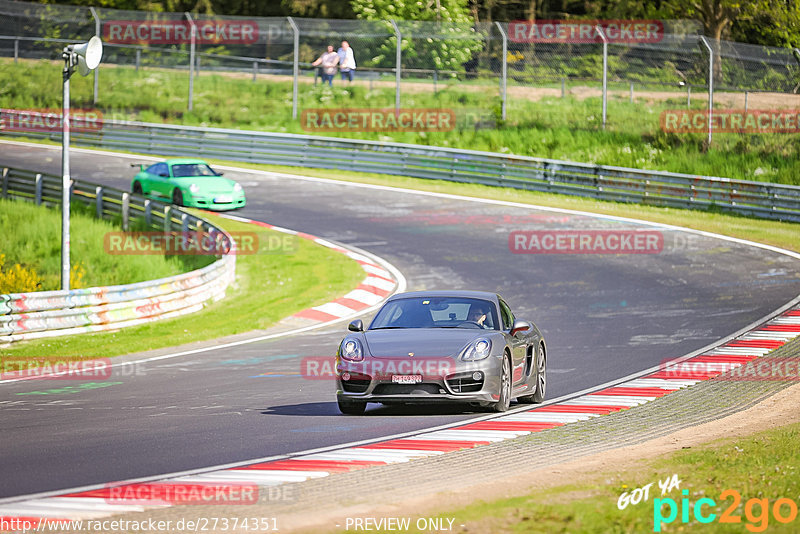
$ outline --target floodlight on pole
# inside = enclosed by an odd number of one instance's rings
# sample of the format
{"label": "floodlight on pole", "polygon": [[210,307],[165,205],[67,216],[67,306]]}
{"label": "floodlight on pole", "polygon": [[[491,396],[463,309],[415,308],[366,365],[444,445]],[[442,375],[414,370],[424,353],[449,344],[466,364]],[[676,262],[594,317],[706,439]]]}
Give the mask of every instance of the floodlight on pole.
{"label": "floodlight on pole", "polygon": [[64,48],[62,55],[64,66],[62,73],[63,92],[62,97],[62,237],[61,260],[61,290],[70,290],[70,198],[71,186],[69,152],[70,118],[70,94],[69,81],[76,67],[82,75],[86,76],[99,66],[102,56],[103,47],[100,37],[94,36],[86,43],[70,45]]}

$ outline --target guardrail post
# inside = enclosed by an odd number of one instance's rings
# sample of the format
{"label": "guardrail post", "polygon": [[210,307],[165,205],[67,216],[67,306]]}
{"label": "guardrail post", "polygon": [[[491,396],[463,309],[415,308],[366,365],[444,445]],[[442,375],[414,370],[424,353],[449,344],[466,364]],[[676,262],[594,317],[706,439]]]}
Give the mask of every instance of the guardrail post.
{"label": "guardrail post", "polygon": [[745,114],[747,113],[748,109],[748,101],[749,91],[745,91],[744,94],[744,110]]}
{"label": "guardrail post", "polygon": [[298,105],[299,59],[299,29],[292,17],[287,17],[287,20],[292,28],[293,34],[293,85],[292,108],[292,118],[293,120],[297,119]]}
{"label": "guardrail post", "polygon": [[709,44],[705,36],[700,36],[699,43],[706,47],[709,55],[708,72],[708,114],[707,118],[708,126],[708,144],[710,148],[712,141],[712,132],[713,126],[712,122],[713,116],[713,72],[714,56],[712,47]]}
{"label": "guardrail post", "polygon": [[35,174],[35,205],[41,205],[42,201],[42,190],[43,180],[41,174]]}
{"label": "guardrail post", "polygon": [[687,85],[687,108],[691,108],[691,85]]}
{"label": "guardrail post", "polygon": [[18,63],[19,51],[19,39],[15,39],[14,42],[14,63]]}
{"label": "guardrail post", "polygon": [[122,216],[122,223],[123,231],[128,231],[129,227],[130,203],[130,194],[126,192],[122,193],[122,208],[121,212]]}
{"label": "guardrail post", "polygon": [[193,108],[193,96],[194,74],[196,39],[196,26],[191,16],[187,11],[184,14],[190,25],[190,47],[189,70],[189,88],[188,109],[190,112]]}
{"label": "guardrail post", "polygon": [[603,42],[603,61],[602,66],[603,70],[602,75],[602,124],[604,130],[606,126],[607,112],[607,82],[608,60],[608,40],[600,25],[596,25],[596,30]]}
{"label": "guardrail post", "polygon": [[102,219],[103,213],[103,193],[104,191],[102,187],[98,186],[95,191],[96,197],[96,216],[98,219]]}
{"label": "guardrail post", "polygon": [[141,61],[141,49],[137,48],[135,52],[136,52],[135,57],[135,69],[137,73],[139,70],[140,65]]}
{"label": "guardrail post", "polygon": [[633,104],[634,102],[634,82],[630,82],[630,103]]}
{"label": "guardrail post", "polygon": [[257,61],[253,61],[252,64],[252,71],[253,77],[252,81],[255,82],[257,81],[258,65]]}
{"label": "guardrail post", "polygon": [[147,198],[144,202],[144,213],[145,221],[148,227],[152,226],[152,202]]}
{"label": "guardrail post", "polygon": [[164,209],[164,232],[168,234],[171,230],[171,225],[172,207],[167,205]]}
{"label": "guardrail post", "polygon": [[501,78],[501,117],[504,121],[506,118],[507,86],[507,36],[505,31],[499,22],[495,21],[495,23],[502,36],[502,55]]}
{"label": "guardrail post", "polygon": [[396,74],[395,109],[396,114],[399,115],[400,107],[401,64],[402,56],[402,48],[401,50],[402,42],[402,35],[394,19],[389,19],[395,31],[396,43]]}
{"label": "guardrail post", "polygon": [[8,176],[10,169],[8,168],[3,168],[2,175],[2,182],[0,192],[3,198],[8,198]]}
{"label": "guardrail post", "polygon": [[[101,28],[100,19],[94,7],[89,7],[90,11],[95,21],[95,35],[100,37],[101,33]],[[98,73],[99,69],[94,68],[93,71],[94,78],[93,83],[93,103],[96,104],[98,99]]]}
{"label": "guardrail post", "polygon": [[561,79],[561,97],[562,99],[565,98],[565,79],[563,76]]}

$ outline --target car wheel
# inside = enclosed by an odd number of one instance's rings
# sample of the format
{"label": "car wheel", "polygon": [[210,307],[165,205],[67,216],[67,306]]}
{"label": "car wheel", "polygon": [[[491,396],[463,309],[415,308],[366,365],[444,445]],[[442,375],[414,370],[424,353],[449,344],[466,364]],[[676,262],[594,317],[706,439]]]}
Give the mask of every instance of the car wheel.
{"label": "car wheel", "polygon": [[504,412],[508,410],[510,405],[511,387],[511,375],[510,364],[508,356],[504,355],[503,360],[500,389],[498,401],[491,405],[492,410],[496,412]]}
{"label": "car wheel", "polygon": [[177,205],[178,206],[183,206],[183,197],[182,193],[180,189],[175,189],[172,196],[173,204]]}
{"label": "car wheel", "polygon": [[143,191],[141,183],[137,181],[133,185],[133,192],[134,194],[143,195]]}
{"label": "car wheel", "polygon": [[337,399],[338,407],[341,413],[348,415],[360,415],[364,414],[366,406],[366,402],[358,402],[344,401],[340,399]]}
{"label": "car wheel", "polygon": [[542,403],[546,394],[546,355],[544,346],[540,345],[538,353],[536,356],[535,365],[535,382],[536,389],[534,394],[520,397],[516,400],[523,403]]}

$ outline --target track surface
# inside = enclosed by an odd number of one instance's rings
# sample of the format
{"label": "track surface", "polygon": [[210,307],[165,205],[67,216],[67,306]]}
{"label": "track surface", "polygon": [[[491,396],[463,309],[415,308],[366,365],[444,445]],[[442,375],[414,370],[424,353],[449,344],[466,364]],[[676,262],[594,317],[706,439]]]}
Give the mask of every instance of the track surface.
{"label": "track surface", "polygon": [[[505,296],[519,317],[533,319],[544,332],[549,346],[549,399],[613,380],[690,352],[734,332],[775,309],[800,292],[800,261],[766,250],[677,231],[664,231],[664,250],[661,254],[522,255],[509,252],[508,235],[513,230],[638,228],[634,224],[576,215],[502,206],[228,170],[225,175],[240,181],[248,193],[248,206],[238,214],[364,248],[389,260],[405,274],[410,290],[432,288],[466,288],[496,291]],[[332,355],[345,327],[336,327],[290,337],[145,364],[136,375],[116,375],[94,390],[77,381],[33,381],[0,385],[1,420],[0,497],[4,497],[154,475],[338,444],[468,419],[475,415],[442,408],[409,409],[373,407],[364,418],[339,415],[330,382],[299,377],[302,357]],[[133,174],[128,158],[74,151],[71,176],[126,189]],[[59,150],[0,143],[0,164],[59,174]],[[72,389],[46,394],[30,394],[66,386]]]}

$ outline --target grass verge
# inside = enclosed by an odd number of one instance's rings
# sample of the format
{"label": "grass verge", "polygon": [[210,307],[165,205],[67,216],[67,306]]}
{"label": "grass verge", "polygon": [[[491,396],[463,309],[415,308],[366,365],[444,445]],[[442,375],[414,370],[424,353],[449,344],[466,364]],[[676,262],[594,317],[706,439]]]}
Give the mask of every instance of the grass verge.
{"label": "grass verge", "polygon": [[[584,162],[800,185],[800,145],[795,134],[766,133],[754,134],[717,133],[710,149],[704,145],[705,134],[664,133],[659,122],[663,110],[687,108],[685,94],[676,90],[673,97],[640,97],[631,104],[626,96],[612,95],[608,102],[608,124],[602,128],[600,97],[548,97],[541,87],[518,87],[508,99],[507,120],[499,120],[500,101],[497,89],[470,83],[441,82],[434,93],[432,85],[416,84],[403,88],[403,108],[443,108],[455,110],[458,127],[449,131],[393,132],[361,132],[304,130],[301,121],[291,117],[292,84],[279,77],[263,77],[254,83],[245,76],[202,73],[195,79],[193,109],[187,111],[188,77],[185,72],[149,68],[138,71],[131,67],[103,65],[99,77],[99,103],[92,104],[92,77],[72,80],[72,104],[76,108],[99,108],[107,118],[200,126],[325,135],[446,146]],[[0,91],[0,108],[27,109],[60,109],[60,70],[55,62],[1,59],[0,75],[6,83]],[[314,86],[304,75],[299,97],[299,109],[393,108],[395,95],[392,85],[383,83],[373,88],[364,80],[349,86]],[[691,108],[702,109],[707,103],[696,99]]]}
{"label": "grass verge", "polygon": [[[207,306],[203,311],[182,317],[114,331],[16,343],[1,350],[4,357],[24,358],[58,354],[60,361],[73,361],[113,356],[207,340],[269,327],[281,319],[305,308],[327,302],[345,293],[357,285],[365,276],[360,266],[344,255],[298,237],[294,253],[282,253],[242,255],[237,257],[236,282],[234,287],[228,289],[225,299]],[[256,226],[205,214],[203,216],[229,231],[253,232]],[[287,235],[270,230],[258,229],[259,235],[265,237]]]}
{"label": "grass verge", "polygon": [[[132,283],[172,276],[200,268],[211,263],[213,258],[206,256],[121,256],[108,254],[104,247],[104,235],[110,232],[119,232],[121,228],[111,222],[97,219],[85,213],[82,206],[74,203],[71,215],[71,256],[73,268],[80,274],[80,285],[73,283],[72,287],[91,287]],[[22,201],[0,199],[0,253],[4,254],[6,267],[17,263],[34,271],[42,281],[36,291],[60,290],[61,258],[61,211]]]}
{"label": "grass verge", "polygon": [[[590,480],[537,491],[511,498],[475,502],[466,507],[433,514],[436,518],[455,519],[455,532],[484,533],[566,533],[579,534],[669,532],[797,532],[800,524],[796,511],[800,503],[800,467],[797,462],[797,444],[800,439],[800,424],[793,424],[773,430],[760,432],[747,437],[722,440],[677,452],[618,471],[591,474]],[[656,499],[673,499],[676,516],[671,522],[654,524]],[[652,483],[648,500],[618,508],[620,497]],[[662,496],[658,481],[670,480],[676,474],[681,484]],[[701,498],[712,499],[702,503],[700,518],[715,517],[704,523],[696,519],[695,511]],[[785,519],[792,516],[791,509],[795,510],[793,520],[783,523],[776,519],[775,504],[781,499],[778,514]],[[670,506],[662,502],[661,518],[669,517]],[[428,532],[416,529],[413,519],[407,532]],[[738,503],[734,494],[726,494],[724,490],[734,490],[740,497]],[[721,520],[726,511],[734,523]],[[688,513],[684,522],[683,509]]]}

